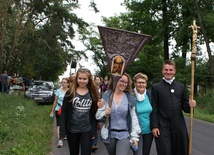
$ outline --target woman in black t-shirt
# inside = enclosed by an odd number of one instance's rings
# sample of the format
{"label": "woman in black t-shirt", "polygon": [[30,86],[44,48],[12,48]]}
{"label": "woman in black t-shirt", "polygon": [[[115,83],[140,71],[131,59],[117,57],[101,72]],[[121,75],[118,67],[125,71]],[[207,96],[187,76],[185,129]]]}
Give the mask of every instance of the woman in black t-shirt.
{"label": "woman in black t-shirt", "polygon": [[66,93],[63,102],[61,118],[60,133],[60,138],[63,138],[66,133],[69,147],[70,154],[75,155],[79,155],[80,146],[81,144],[81,155],[91,155],[91,150],[92,142],[95,137],[97,130],[97,122],[95,116],[97,109],[97,104],[99,97],[98,91],[94,83],[90,70],[85,68],[81,68],[77,70],[77,74],[72,84],[72,85]]}

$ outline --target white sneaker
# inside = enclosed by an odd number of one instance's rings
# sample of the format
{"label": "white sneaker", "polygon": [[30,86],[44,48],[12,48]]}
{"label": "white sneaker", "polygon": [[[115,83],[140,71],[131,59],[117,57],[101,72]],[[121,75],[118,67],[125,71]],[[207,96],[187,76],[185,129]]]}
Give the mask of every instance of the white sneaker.
{"label": "white sneaker", "polygon": [[60,148],[64,145],[63,144],[62,140],[59,140],[57,146],[59,148]]}

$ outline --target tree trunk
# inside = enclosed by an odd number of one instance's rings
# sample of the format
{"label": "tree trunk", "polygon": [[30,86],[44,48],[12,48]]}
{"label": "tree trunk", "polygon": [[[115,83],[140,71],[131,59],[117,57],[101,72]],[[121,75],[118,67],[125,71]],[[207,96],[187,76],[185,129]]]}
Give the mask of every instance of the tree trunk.
{"label": "tree trunk", "polygon": [[202,22],[201,16],[200,9],[198,5],[198,1],[196,0],[195,1],[195,3],[197,15],[198,16],[199,24],[201,28],[202,33],[204,37],[205,42],[207,49],[209,60],[209,66],[211,74],[211,83],[213,87],[214,84],[214,67],[213,58],[211,53],[211,49],[209,45],[209,40],[207,36],[207,34]]}
{"label": "tree trunk", "polygon": [[7,14],[5,7],[5,5],[4,4],[0,4],[3,6],[0,7],[1,11],[0,18],[1,16],[0,21],[0,30],[1,34],[0,39],[0,73],[2,73],[4,69],[3,61],[4,57],[3,58],[4,54],[3,55],[4,51],[4,43],[6,35],[5,30],[6,29],[5,22],[6,12]]}

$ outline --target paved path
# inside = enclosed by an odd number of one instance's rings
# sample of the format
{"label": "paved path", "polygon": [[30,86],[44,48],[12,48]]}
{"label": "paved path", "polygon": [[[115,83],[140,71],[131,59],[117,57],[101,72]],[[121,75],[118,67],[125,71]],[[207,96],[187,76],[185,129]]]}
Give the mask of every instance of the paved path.
{"label": "paved path", "polygon": [[[213,155],[214,153],[214,129],[214,124],[194,119],[193,120],[193,137],[192,154],[195,155]],[[53,142],[53,151],[48,155],[69,155],[69,151],[67,143],[67,141],[64,141],[64,145],[62,148],[58,148],[56,147],[57,143],[57,138],[55,134],[54,133]],[[98,143],[98,150],[95,152],[90,155],[108,155],[108,154],[105,147],[103,143],[99,140]],[[150,155],[157,155],[155,145],[153,140],[153,142],[151,150]],[[189,130],[189,118],[186,118],[186,123]],[[54,131],[56,127],[54,125]]]}
{"label": "paved path", "polygon": [[[52,150],[54,150],[48,155],[69,155],[69,150],[67,142],[67,140],[64,140],[63,142],[64,144],[62,148],[57,148],[56,145],[57,147],[57,142],[58,142],[56,134],[55,134],[54,135],[53,138],[53,143],[52,141],[53,146]],[[99,146],[98,150],[97,150],[91,154],[94,155],[108,155],[108,154],[105,147],[103,143],[99,140],[98,143],[98,148]],[[55,132],[56,127],[54,125],[54,133],[55,133]]]}
{"label": "paved path", "polygon": [[[62,148],[57,148],[56,145],[57,147],[57,142],[58,142],[56,134],[55,134],[54,134],[52,143],[52,153],[51,151],[49,155],[69,155],[69,150],[68,145],[66,140],[62,141],[64,142],[64,144]],[[98,143],[98,149],[94,152],[91,153],[91,155],[108,155],[107,151],[104,145],[99,138]],[[150,155],[157,155],[154,143],[153,142],[152,149]],[[55,132],[56,127],[54,123],[54,133],[55,133]],[[100,134],[100,132],[97,133]],[[133,153],[129,154],[132,155],[132,154]]]}

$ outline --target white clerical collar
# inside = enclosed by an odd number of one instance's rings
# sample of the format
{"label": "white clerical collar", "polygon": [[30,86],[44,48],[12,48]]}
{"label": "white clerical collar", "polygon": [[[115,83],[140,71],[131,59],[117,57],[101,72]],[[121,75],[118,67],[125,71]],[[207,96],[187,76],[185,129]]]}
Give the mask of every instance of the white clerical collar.
{"label": "white clerical collar", "polygon": [[171,80],[166,80],[163,76],[163,80],[164,80],[171,85],[175,78],[174,76]]}

